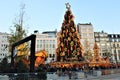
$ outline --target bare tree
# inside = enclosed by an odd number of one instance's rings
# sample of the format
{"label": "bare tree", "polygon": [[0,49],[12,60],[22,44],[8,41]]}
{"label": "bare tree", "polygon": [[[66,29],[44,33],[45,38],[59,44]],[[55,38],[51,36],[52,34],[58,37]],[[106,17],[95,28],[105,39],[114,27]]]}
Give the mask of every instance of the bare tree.
{"label": "bare tree", "polygon": [[[10,28],[11,33],[10,33],[11,34],[11,37],[10,36],[8,40],[9,41],[9,50],[11,52],[11,48],[13,43],[14,44],[15,42],[17,42],[21,40],[27,36],[27,30],[23,29],[24,26],[24,18],[25,16],[24,16],[25,15],[25,4],[23,4],[21,5],[20,12],[18,18],[15,19],[15,22],[13,23],[13,26]],[[26,54],[29,52],[25,50],[28,50],[28,44],[27,43],[24,43],[16,47],[17,51],[19,54],[22,54],[25,53]],[[18,50],[19,49],[19,50]],[[27,52],[27,53],[26,52]]]}

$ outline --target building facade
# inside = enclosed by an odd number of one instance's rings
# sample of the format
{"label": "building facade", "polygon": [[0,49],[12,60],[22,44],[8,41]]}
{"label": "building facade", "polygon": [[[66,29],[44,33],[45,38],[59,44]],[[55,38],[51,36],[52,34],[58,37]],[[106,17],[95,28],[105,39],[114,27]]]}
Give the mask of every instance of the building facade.
{"label": "building facade", "polygon": [[103,31],[99,32],[94,32],[94,35],[95,41],[97,44],[100,50],[100,56],[103,58],[107,58],[108,57],[111,61],[111,56],[112,52],[111,54],[111,48],[109,38],[107,33]]}
{"label": "building facade", "polygon": [[118,63],[116,62],[120,63],[120,34],[108,34],[109,39],[111,48],[112,55],[112,59],[114,63]]}
{"label": "building facade", "polygon": [[[119,64],[120,60],[120,34],[109,34],[103,31],[99,32],[94,32],[93,27],[91,23],[81,24],[79,23],[77,26],[78,31],[81,38],[81,43],[83,47],[84,53],[89,50],[89,52],[90,50],[92,54],[93,52],[94,43],[96,42],[100,49],[100,53],[101,57],[106,58],[104,57],[109,57],[110,60],[115,63],[118,62]],[[48,54],[48,57],[46,63],[48,63],[52,61],[56,61],[56,49],[58,44],[57,39],[58,36],[59,38],[59,33],[56,31],[48,31],[41,33],[37,32],[33,33],[36,34],[36,52],[41,50],[45,50]],[[0,31],[0,63],[3,59],[4,58],[9,55],[9,51],[8,47],[9,43],[8,41],[8,37],[12,36],[11,35],[7,33],[1,33]]]}
{"label": "building facade", "polygon": [[8,39],[10,36],[10,34],[6,33],[1,33],[0,31],[0,63],[3,59],[3,58],[7,57],[9,54],[10,56],[9,51],[8,45],[9,45]]}
{"label": "building facade", "polygon": [[90,53],[93,53],[94,41],[94,31],[93,27],[91,23],[87,23],[83,24],[79,23],[77,26],[78,31],[80,36],[81,43],[83,47],[84,53],[86,53],[86,51],[90,51]]}
{"label": "building facade", "polygon": [[56,59],[56,54],[55,56],[57,46],[57,42],[56,33],[58,32],[54,31],[46,31],[48,32],[43,32],[42,34],[37,32],[36,34],[35,32],[36,36],[36,51],[44,50],[48,53],[48,57],[46,63],[48,63],[52,61],[55,61]]}

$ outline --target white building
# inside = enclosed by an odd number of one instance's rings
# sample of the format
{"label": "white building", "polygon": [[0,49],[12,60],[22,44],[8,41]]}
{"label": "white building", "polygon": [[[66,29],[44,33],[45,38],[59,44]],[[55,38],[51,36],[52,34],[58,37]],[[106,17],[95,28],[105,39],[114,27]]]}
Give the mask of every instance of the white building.
{"label": "white building", "polygon": [[9,46],[8,37],[10,37],[10,34],[6,33],[1,33],[0,31],[0,63],[3,59],[4,58],[9,55],[9,51],[8,44]]}
{"label": "white building", "polygon": [[110,44],[111,50],[110,50],[112,54],[112,59],[114,63],[120,63],[120,34],[108,34]]}
{"label": "white building", "polygon": [[100,53],[101,57],[105,58],[108,57],[109,57],[110,60],[111,58],[110,59],[111,50],[109,38],[107,33],[103,31],[100,32],[94,32],[94,35],[95,41],[99,47],[100,49]]}
{"label": "white building", "polygon": [[77,26],[78,31],[81,39],[80,38],[81,42],[82,46],[83,46],[84,52],[85,54],[85,52],[90,50],[91,53],[93,53],[94,41],[94,31],[93,27],[91,23],[87,23],[83,24],[79,23]]}
{"label": "white building", "polygon": [[37,32],[35,33],[36,35],[36,51],[44,50],[48,53],[48,57],[46,63],[48,63],[52,61],[55,61],[56,59],[55,52],[56,54],[57,42],[56,32],[57,33],[56,31],[46,31],[48,32],[43,32],[42,34]]}

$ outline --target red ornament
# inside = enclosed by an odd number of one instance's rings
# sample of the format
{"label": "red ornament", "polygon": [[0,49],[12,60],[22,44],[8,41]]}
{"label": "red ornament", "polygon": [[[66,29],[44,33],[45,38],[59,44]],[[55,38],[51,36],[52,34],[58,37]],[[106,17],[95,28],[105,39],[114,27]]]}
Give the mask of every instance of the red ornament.
{"label": "red ornament", "polygon": [[68,55],[70,55],[70,51],[69,50],[67,51]]}
{"label": "red ornament", "polygon": [[74,49],[76,50],[76,45],[74,45]]}

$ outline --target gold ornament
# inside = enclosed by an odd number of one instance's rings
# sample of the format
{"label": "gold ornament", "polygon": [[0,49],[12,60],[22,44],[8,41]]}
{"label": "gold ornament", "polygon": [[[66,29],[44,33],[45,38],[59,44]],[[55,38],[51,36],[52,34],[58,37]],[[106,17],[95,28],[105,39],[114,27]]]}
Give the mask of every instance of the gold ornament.
{"label": "gold ornament", "polygon": [[69,42],[71,39],[69,36],[68,38]]}
{"label": "gold ornament", "polygon": [[60,53],[61,56],[65,56],[65,53],[63,52]]}

